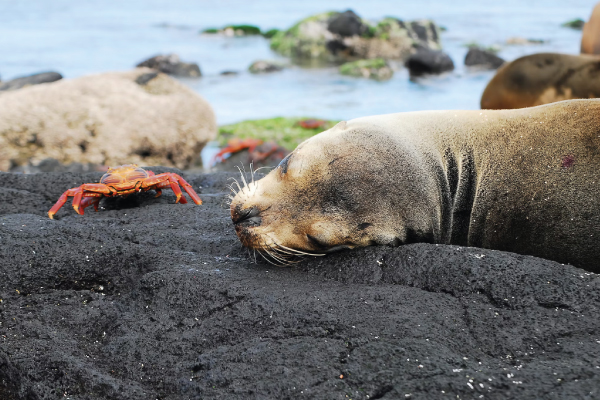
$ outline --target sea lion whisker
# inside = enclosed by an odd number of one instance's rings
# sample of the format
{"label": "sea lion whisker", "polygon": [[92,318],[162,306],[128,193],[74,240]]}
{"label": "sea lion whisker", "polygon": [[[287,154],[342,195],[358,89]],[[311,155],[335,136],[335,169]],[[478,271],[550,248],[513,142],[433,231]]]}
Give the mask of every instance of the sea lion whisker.
{"label": "sea lion whisker", "polygon": [[235,191],[233,188],[233,182],[231,185],[231,190],[237,195],[242,189],[239,183],[235,178],[232,177],[228,179],[232,179],[237,187],[238,187],[238,191]]}
{"label": "sea lion whisker", "polygon": [[[269,249],[263,249],[261,250],[263,251],[259,250],[259,254],[268,262],[273,265],[277,266],[281,266],[282,264],[282,262],[273,256],[268,250]],[[275,262],[272,261],[267,258],[266,255],[267,255],[272,258]]]}
{"label": "sea lion whisker", "polygon": [[[236,166],[238,169],[240,173],[241,179],[244,184],[244,189],[248,188],[248,184],[245,178],[244,174],[246,173],[244,168],[242,164],[242,166],[242,167],[244,171],[242,174],[242,169],[238,166]],[[243,192],[243,189],[242,190]]]}
{"label": "sea lion whisker", "polygon": [[304,252],[299,250],[290,248],[276,242],[274,238],[269,234],[266,234],[270,237],[274,244],[284,249],[292,252],[295,254],[302,255],[319,256],[323,256],[326,254],[312,253]]}
{"label": "sea lion whisker", "polygon": [[267,166],[262,166],[264,167],[260,167],[255,170],[254,169],[254,173],[255,173],[262,169],[272,169],[277,167]]}

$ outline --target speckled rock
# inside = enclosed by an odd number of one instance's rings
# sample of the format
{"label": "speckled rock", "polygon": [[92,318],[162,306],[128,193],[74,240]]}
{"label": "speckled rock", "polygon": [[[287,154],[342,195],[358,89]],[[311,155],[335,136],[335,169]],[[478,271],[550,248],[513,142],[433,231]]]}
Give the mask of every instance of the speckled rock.
{"label": "speckled rock", "polygon": [[100,399],[271,399],[294,398],[339,399],[435,399],[442,398],[533,399],[598,398],[600,385],[600,276],[572,267],[528,256],[457,246],[418,244],[397,247],[373,247],[306,260],[289,267],[275,267],[248,253],[237,241],[227,207],[228,185],[237,174],[183,175],[203,198],[203,206],[174,204],[174,195],[166,189],[158,199],[151,192],[125,199],[104,199],[99,212],[88,211],[80,217],[67,204],[52,221],[45,214],[65,188],[99,179],[101,173],[57,173],[25,175],[0,172],[0,398],[9,400]]}

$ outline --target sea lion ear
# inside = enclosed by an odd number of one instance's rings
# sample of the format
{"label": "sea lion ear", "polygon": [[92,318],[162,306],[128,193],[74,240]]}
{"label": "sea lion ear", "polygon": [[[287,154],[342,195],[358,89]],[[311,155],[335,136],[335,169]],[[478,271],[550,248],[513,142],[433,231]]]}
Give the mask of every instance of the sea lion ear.
{"label": "sea lion ear", "polygon": [[282,175],[287,173],[288,167],[289,162],[291,157],[293,153],[290,153],[281,161],[277,167],[278,168],[280,169],[280,172]]}

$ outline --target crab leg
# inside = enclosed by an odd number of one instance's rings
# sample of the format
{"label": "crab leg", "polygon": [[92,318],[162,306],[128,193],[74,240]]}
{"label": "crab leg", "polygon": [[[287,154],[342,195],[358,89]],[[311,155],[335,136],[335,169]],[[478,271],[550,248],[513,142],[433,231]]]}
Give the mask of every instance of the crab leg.
{"label": "crab leg", "polygon": [[200,205],[202,202],[198,195],[189,184],[183,178],[176,174],[172,173],[165,173],[153,176],[145,180],[142,185],[142,189],[146,191],[153,189],[161,189],[170,187],[176,196],[176,203],[180,203],[184,204],[188,202],[182,195],[181,189],[179,185],[180,183],[188,194],[196,204]]}
{"label": "crab leg", "polygon": [[53,207],[49,210],[48,215],[50,219],[53,219],[53,217],[58,210],[65,204],[69,196],[74,196],[76,192],[76,191],[80,189],[80,187],[69,189],[63,193]]}
{"label": "crab leg", "polygon": [[[103,184],[84,184],[75,188],[69,189],[63,193],[53,207],[48,211],[48,215],[52,220],[56,213],[66,202],[69,197],[74,197],[73,202],[73,206],[76,212],[81,215],[83,214],[83,209],[94,202],[81,206],[82,200],[82,197],[101,197],[104,195],[110,196],[113,191],[107,186]],[[94,206],[97,211],[97,203]],[[79,209],[81,207],[81,212]]]}
{"label": "crab leg", "polygon": [[79,214],[82,215],[84,214],[84,209],[89,206],[93,204],[95,211],[98,211],[98,205],[103,195],[99,193],[89,192],[85,191],[87,192],[83,192],[83,197],[84,198],[80,199],[79,208],[80,212],[78,211]]}
{"label": "crab leg", "polygon": [[185,181],[182,177],[176,174],[172,174],[179,182],[183,188],[194,202],[195,204],[200,205],[202,204],[202,201],[198,195],[193,189],[191,185]]}

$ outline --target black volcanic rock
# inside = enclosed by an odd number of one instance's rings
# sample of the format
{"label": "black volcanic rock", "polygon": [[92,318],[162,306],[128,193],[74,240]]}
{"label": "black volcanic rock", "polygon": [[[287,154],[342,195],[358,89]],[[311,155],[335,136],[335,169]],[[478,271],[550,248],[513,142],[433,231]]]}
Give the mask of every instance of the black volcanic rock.
{"label": "black volcanic rock", "polygon": [[447,53],[437,50],[433,50],[421,47],[417,51],[416,53],[412,55],[406,60],[405,65],[408,69],[411,77],[417,77],[430,74],[439,74],[454,70],[454,63]]}
{"label": "black volcanic rock", "polygon": [[498,69],[506,61],[495,54],[493,52],[482,49],[475,47],[471,47],[468,51],[465,57],[464,63],[466,66],[486,68],[489,69]]}
{"label": "black volcanic rock", "polygon": [[[503,252],[455,246],[417,244],[398,247],[373,247],[306,260],[291,267],[277,267],[262,261],[255,265],[254,254],[241,247],[232,227],[226,199],[230,179],[240,175],[225,173],[184,176],[203,198],[203,206],[173,204],[175,196],[166,189],[158,199],[150,192],[124,199],[103,199],[99,213],[88,209],[83,217],[76,214],[67,202],[52,221],[45,214],[66,188],[98,180],[102,173],[62,173],[30,174],[0,173],[0,398],[9,400],[90,399],[270,399],[293,398],[344,399],[389,398],[435,399],[440,398],[534,399],[598,398],[600,383],[600,276],[543,259]],[[150,168],[159,174],[167,169]]]}
{"label": "black volcanic rock", "polygon": [[327,29],[332,33],[337,34],[343,37],[350,37],[356,35],[362,35],[368,28],[362,21],[360,17],[351,10],[340,13],[336,13],[331,16],[328,22]]}

